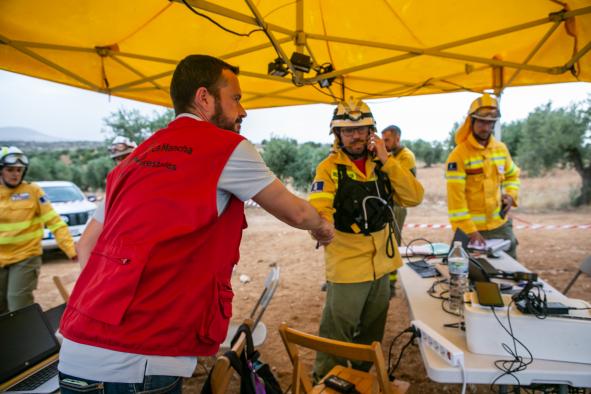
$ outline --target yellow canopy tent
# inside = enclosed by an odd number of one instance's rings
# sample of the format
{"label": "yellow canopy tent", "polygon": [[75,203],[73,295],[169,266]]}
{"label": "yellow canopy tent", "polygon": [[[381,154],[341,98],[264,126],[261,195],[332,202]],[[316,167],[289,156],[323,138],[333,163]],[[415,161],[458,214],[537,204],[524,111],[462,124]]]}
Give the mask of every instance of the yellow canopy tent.
{"label": "yellow canopy tent", "polygon": [[[108,0],[86,1],[75,0],[41,1],[1,0],[0,5],[0,68],[10,71],[86,89],[141,101],[170,106],[168,90],[172,72],[177,62],[187,55],[197,53],[214,55],[240,67],[244,107],[253,108],[331,102],[351,96],[372,98],[492,89],[499,93],[505,87],[575,81],[591,81],[591,4],[589,0],[503,0],[485,1],[463,0],[369,0],[363,1],[341,0]],[[306,72],[308,56],[311,70]],[[294,52],[305,55],[293,57]]]}

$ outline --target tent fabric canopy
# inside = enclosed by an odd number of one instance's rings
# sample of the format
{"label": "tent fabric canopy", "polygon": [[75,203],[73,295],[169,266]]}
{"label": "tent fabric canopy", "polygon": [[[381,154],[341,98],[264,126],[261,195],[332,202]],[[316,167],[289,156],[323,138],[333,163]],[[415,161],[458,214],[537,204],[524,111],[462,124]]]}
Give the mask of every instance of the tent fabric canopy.
{"label": "tent fabric canopy", "polygon": [[[591,6],[588,0],[503,0],[487,1],[453,0],[367,0],[363,2],[347,0],[127,0],[25,2],[17,0],[3,0],[0,4],[0,68],[10,71],[81,88],[150,103],[170,106],[169,85],[176,63],[187,55],[199,53],[216,56],[240,67],[243,102],[246,109],[319,103],[330,103],[353,96],[361,98],[378,98],[451,92],[492,90],[498,94],[506,87],[591,80]],[[289,59],[295,51],[309,56],[313,64],[310,72],[297,71]],[[287,76],[267,75],[268,64],[278,58],[282,59]],[[331,81],[330,87],[320,87],[320,80]],[[243,35],[236,35],[222,29],[232,30]]]}

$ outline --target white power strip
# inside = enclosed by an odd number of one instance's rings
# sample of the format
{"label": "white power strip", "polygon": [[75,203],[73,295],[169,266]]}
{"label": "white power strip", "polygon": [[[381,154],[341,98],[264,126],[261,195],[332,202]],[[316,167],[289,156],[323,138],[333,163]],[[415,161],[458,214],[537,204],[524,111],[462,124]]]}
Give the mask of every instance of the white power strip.
{"label": "white power strip", "polygon": [[423,322],[418,320],[414,320],[410,323],[418,333],[419,339],[423,344],[429,347],[433,350],[445,361],[455,367],[463,367],[464,363],[464,355],[463,351]]}

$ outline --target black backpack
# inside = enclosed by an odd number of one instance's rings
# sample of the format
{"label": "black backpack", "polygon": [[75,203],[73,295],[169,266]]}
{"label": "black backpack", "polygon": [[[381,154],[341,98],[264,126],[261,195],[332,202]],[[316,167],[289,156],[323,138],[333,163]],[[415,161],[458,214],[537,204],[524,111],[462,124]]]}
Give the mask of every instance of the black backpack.
{"label": "black backpack", "polygon": [[[229,360],[232,366],[240,376],[241,383],[240,390],[240,394],[282,394],[282,390],[269,365],[259,360],[260,354],[254,348],[251,330],[248,325],[242,324],[238,329],[234,337],[231,342],[231,346],[234,345],[241,333],[245,333],[246,337],[246,344],[240,355],[231,350],[224,354]],[[211,372],[200,394],[211,394],[211,386],[210,384]]]}

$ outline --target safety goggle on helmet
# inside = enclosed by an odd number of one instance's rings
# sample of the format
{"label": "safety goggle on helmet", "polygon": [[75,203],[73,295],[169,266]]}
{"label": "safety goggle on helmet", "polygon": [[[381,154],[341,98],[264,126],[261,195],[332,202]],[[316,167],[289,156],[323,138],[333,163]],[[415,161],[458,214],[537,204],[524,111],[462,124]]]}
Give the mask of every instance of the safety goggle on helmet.
{"label": "safety goggle on helmet", "polygon": [[487,121],[498,121],[501,117],[498,105],[498,101],[493,97],[488,94],[484,94],[484,95],[473,101],[471,105],[469,110],[469,114],[472,118]]}
{"label": "safety goggle on helmet", "polygon": [[347,102],[339,102],[334,112],[330,125],[330,133],[334,133],[335,129],[343,127],[350,127],[369,126],[375,130],[376,122],[368,106],[361,100],[352,98]]}
{"label": "safety goggle on helmet", "polygon": [[29,161],[26,155],[19,149],[15,147],[11,146],[12,147],[2,147],[0,150],[0,164],[3,168],[5,166],[14,167],[28,167]]}

